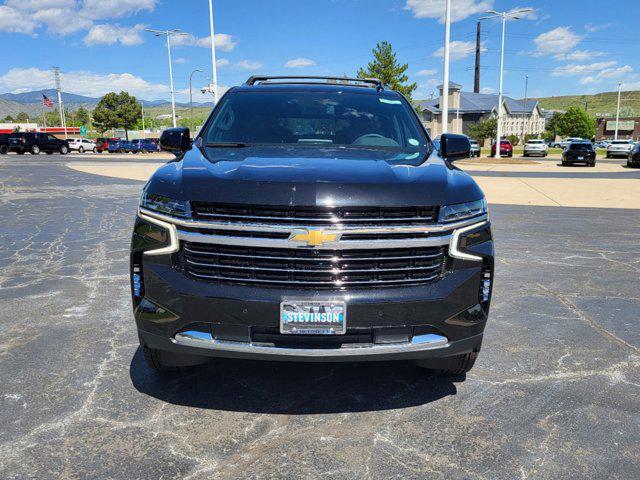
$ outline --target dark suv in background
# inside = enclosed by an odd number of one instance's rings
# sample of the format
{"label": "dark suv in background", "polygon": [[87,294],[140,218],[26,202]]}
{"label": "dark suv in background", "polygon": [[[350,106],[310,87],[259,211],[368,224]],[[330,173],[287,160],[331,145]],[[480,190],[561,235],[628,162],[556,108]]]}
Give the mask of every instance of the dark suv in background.
{"label": "dark suv in background", "polygon": [[562,166],[567,166],[572,165],[575,163],[583,163],[590,167],[595,167],[596,163],[596,152],[591,142],[587,140],[581,140],[579,141],[572,141],[564,150],[562,156]]}
{"label": "dark suv in background", "polygon": [[494,266],[493,241],[484,193],[471,177],[450,162],[470,156],[468,137],[443,133],[437,150],[407,99],[373,79],[251,77],[244,85],[230,89],[219,102],[192,144],[188,128],[167,129],[161,136],[161,148],[176,154],[176,159],[159,168],[144,187],[134,227],[131,252],[131,291],[140,344],[149,367],[159,370],[197,364],[211,357],[318,362],[346,362],[384,360],[410,360],[443,374],[462,374],[471,369],[479,352],[490,306]]}
{"label": "dark suv in background", "polygon": [[16,132],[9,135],[9,150],[21,154],[28,152],[34,155],[44,152],[50,154],[57,152],[63,154],[69,153],[69,145],[67,141],[59,139],[52,135],[47,133],[35,132]]}

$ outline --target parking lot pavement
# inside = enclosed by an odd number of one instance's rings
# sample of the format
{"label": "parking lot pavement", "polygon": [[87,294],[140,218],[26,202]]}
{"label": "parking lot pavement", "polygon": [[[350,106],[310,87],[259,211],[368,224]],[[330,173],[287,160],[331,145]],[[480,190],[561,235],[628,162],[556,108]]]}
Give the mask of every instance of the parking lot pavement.
{"label": "parking lot pavement", "polygon": [[276,478],[322,477],[339,479],[390,478],[635,478],[640,468],[640,331],[638,327],[640,266],[640,216],[638,210],[514,205],[491,205],[498,261],[492,310],[478,364],[467,376],[441,380],[407,364],[309,365],[220,361],[182,376],[163,378],[146,369],[138,347],[129,299],[128,258],[129,235],[142,182],[89,174],[67,168],[68,157],[0,157],[0,303],[0,478]]}

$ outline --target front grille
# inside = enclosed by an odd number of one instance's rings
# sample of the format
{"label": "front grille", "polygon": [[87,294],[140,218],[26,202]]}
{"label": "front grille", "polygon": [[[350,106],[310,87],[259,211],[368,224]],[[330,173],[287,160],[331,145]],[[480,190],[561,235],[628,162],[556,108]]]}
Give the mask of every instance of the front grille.
{"label": "front grille", "polygon": [[339,224],[345,226],[357,226],[374,225],[378,226],[428,224],[437,222],[438,208],[434,206],[386,207],[326,207],[268,206],[223,204],[195,201],[190,204],[195,219],[214,221],[288,225],[323,226],[329,226]]}
{"label": "front grille", "polygon": [[183,242],[182,261],[184,268],[189,275],[203,280],[244,284],[259,284],[267,286],[284,286],[300,288],[328,288],[405,285],[429,283],[439,278],[444,272],[445,254],[443,246],[398,249],[354,250],[274,249],[268,248],[229,246],[189,242]]}

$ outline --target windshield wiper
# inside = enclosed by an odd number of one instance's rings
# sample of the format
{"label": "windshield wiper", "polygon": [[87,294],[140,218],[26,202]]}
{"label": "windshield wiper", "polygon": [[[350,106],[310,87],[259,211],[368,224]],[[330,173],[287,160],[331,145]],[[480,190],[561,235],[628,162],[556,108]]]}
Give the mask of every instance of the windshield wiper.
{"label": "windshield wiper", "polygon": [[220,148],[242,148],[247,146],[247,144],[239,142],[212,142],[206,144],[205,147]]}

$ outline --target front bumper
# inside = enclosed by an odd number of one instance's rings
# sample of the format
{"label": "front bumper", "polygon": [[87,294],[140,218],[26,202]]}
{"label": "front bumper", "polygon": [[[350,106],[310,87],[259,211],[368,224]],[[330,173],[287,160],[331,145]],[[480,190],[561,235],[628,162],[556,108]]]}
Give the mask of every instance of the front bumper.
{"label": "front bumper", "polygon": [[[132,254],[132,267],[136,258],[142,285],[132,280],[134,312],[141,343],[152,348],[176,353],[202,356],[294,361],[336,361],[405,360],[444,357],[479,350],[488,315],[491,293],[482,298],[482,288],[486,279],[493,281],[493,246],[488,222],[483,227],[488,233],[482,242],[464,247],[465,251],[482,259],[448,258],[446,272],[439,280],[423,285],[355,288],[346,290],[320,290],[247,285],[206,281],[192,277],[177,266],[180,253],[169,250],[165,254],[140,256],[138,251]],[[347,332],[345,336],[280,335],[280,304],[283,298],[318,300],[329,299],[345,301],[347,306]]]}

